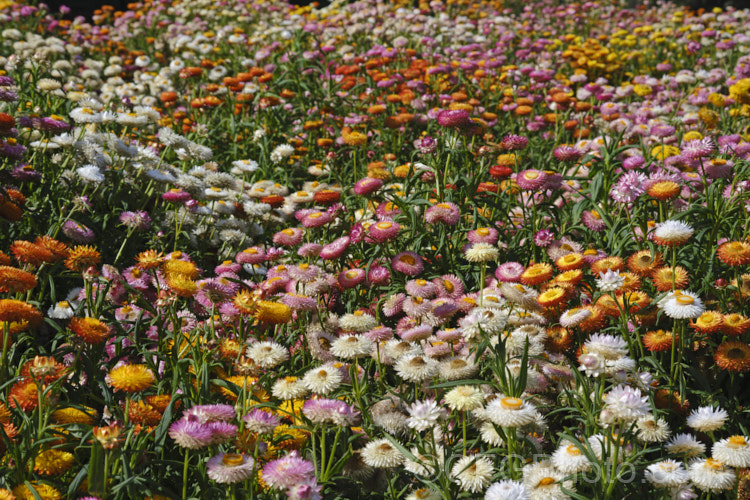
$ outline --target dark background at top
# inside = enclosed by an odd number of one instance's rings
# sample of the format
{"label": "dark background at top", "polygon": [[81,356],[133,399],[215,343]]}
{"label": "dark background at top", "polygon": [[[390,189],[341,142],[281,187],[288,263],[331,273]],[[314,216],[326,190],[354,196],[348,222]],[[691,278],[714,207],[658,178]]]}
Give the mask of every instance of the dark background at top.
{"label": "dark background at top", "polygon": [[[46,0],[45,2],[50,8],[52,12],[57,12],[62,4],[71,8],[71,13],[64,17],[71,19],[77,16],[83,16],[90,19],[94,11],[104,5],[111,5],[117,10],[126,10],[129,1],[125,0],[110,0],[106,1],[96,0]],[[732,5],[738,8],[745,8],[750,7],[750,0],[676,0],[676,3],[688,6],[696,9],[701,7],[707,9],[718,6],[723,8],[727,5]],[[300,6],[309,5],[312,0],[290,0],[292,4]],[[329,0],[318,0],[319,5],[327,5]],[[642,2],[629,0],[628,4],[634,4],[636,5]]]}

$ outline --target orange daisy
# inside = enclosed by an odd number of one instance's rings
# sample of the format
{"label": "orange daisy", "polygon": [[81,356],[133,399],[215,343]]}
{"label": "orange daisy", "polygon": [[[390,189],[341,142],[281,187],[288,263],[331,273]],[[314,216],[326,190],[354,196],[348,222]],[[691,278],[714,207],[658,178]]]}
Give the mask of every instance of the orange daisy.
{"label": "orange daisy", "polygon": [[137,255],[136,260],[138,267],[142,269],[147,270],[156,268],[160,266],[163,260],[163,254],[152,249],[140,253]]}
{"label": "orange daisy", "polygon": [[178,274],[168,274],[166,277],[166,284],[174,294],[180,297],[187,298],[191,297],[196,293],[198,288],[197,283],[187,276],[182,274]]}
{"label": "orange daisy", "polygon": [[670,181],[659,181],[650,187],[647,192],[650,197],[662,201],[667,201],[676,197],[680,194],[681,188],[676,182]]}
{"label": "orange daisy", "polygon": [[10,250],[18,262],[24,264],[29,264],[36,267],[41,265],[43,263],[53,263],[56,259],[54,253],[46,248],[28,241],[20,240],[16,240],[11,245]]}
{"label": "orange daisy", "polygon": [[744,342],[736,341],[728,341],[721,344],[717,349],[715,355],[715,361],[718,366],[723,369],[731,372],[742,373],[750,370],[750,345]]}
{"label": "orange daisy", "polygon": [[35,239],[34,244],[40,247],[42,247],[50,251],[54,255],[55,261],[61,261],[68,257],[69,249],[67,245],[49,236],[43,235],[45,236],[39,236]]}

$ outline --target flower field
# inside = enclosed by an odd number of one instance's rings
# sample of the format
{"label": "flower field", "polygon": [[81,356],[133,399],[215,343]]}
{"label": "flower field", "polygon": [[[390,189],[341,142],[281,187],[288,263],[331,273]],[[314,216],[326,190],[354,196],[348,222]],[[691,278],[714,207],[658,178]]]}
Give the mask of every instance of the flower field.
{"label": "flower field", "polygon": [[1,0],[0,13],[0,499],[485,499],[489,500],[750,498],[750,11],[738,10],[693,11],[667,3],[629,9],[609,2],[498,1],[340,2],[319,9],[271,1],[148,1],[70,21],[40,5]]}

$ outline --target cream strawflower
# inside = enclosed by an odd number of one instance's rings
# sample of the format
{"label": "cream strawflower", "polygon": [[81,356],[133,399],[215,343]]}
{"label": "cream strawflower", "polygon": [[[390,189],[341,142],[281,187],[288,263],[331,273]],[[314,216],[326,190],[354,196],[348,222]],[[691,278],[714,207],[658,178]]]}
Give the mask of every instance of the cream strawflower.
{"label": "cream strawflower", "polygon": [[648,466],[645,473],[645,478],[656,487],[663,488],[676,488],[688,482],[689,476],[682,463],[669,459],[667,459]]}
{"label": "cream strawflower", "polygon": [[405,457],[388,439],[383,438],[371,441],[361,450],[361,457],[366,465],[376,468],[386,468],[395,467],[403,464]]}
{"label": "cream strawflower", "polygon": [[446,394],[444,397],[445,403],[451,410],[460,411],[470,411],[482,406],[485,400],[484,393],[475,386],[457,386]]}
{"label": "cream strawflower", "polygon": [[433,378],[438,373],[438,362],[426,356],[418,355],[407,355],[400,357],[395,366],[397,374],[406,381],[415,382],[421,382]]}
{"label": "cream strawflower", "polygon": [[684,458],[692,458],[705,453],[706,447],[703,443],[697,440],[694,436],[684,433],[675,435],[672,439],[669,440],[665,446],[667,452],[673,455],[678,455]]}
{"label": "cream strawflower", "polygon": [[739,435],[735,435],[728,438],[723,439],[715,443],[712,448],[712,457],[726,465],[734,467],[750,467],[750,446],[744,436]]}
{"label": "cream strawflower", "polygon": [[286,348],[277,343],[268,341],[261,341],[250,345],[247,349],[246,354],[257,366],[263,369],[268,369],[276,366],[289,359],[289,354]]}
{"label": "cream strawflower", "polygon": [[371,340],[364,336],[360,335],[346,335],[336,339],[332,344],[330,350],[333,355],[339,358],[346,359],[351,359],[369,356],[372,353],[374,344]]}
{"label": "cream strawflower", "polygon": [[551,463],[556,469],[566,474],[575,474],[579,472],[590,470],[591,466],[590,462],[578,447],[567,440],[563,439],[551,457]]}
{"label": "cream strawflower", "polygon": [[371,315],[358,310],[353,313],[345,314],[339,319],[339,326],[343,331],[365,332],[371,330],[377,326],[377,320]]}
{"label": "cream strawflower", "polygon": [[710,458],[703,460],[697,460],[690,465],[688,470],[690,479],[695,486],[702,491],[711,493],[715,493],[731,489],[736,481],[736,475],[734,471],[715,459]]}
{"label": "cream strawflower", "polygon": [[724,424],[728,418],[728,414],[724,409],[707,406],[705,407],[700,407],[696,410],[693,410],[688,417],[686,422],[688,426],[700,432],[708,432],[720,429]]}
{"label": "cream strawflower", "polygon": [[485,494],[484,500],[530,500],[530,495],[528,489],[521,483],[510,480],[503,480],[492,484],[488,489]]}
{"label": "cream strawflower", "polygon": [[673,319],[693,319],[698,317],[704,312],[705,308],[700,298],[693,292],[677,290],[670,293],[657,304],[664,312],[669,317]]}
{"label": "cream strawflower", "polygon": [[451,470],[451,475],[462,491],[468,491],[472,493],[477,493],[483,490],[490,484],[490,480],[493,474],[493,466],[491,461],[487,458],[475,456],[465,456],[458,460]]}
{"label": "cream strawflower", "polygon": [[649,415],[644,417],[639,418],[636,423],[636,429],[638,440],[643,443],[649,443],[662,442],[668,439],[670,435],[670,430],[667,422],[662,419],[658,419],[652,415]]}
{"label": "cream strawflower", "polygon": [[533,405],[518,398],[501,395],[486,405],[485,411],[486,417],[495,424],[502,427],[519,427],[530,424],[536,420],[535,409]]}
{"label": "cream strawflower", "polygon": [[574,491],[573,481],[568,480],[564,480],[566,474],[555,469],[552,465],[550,461],[547,460],[523,466],[523,483],[529,491],[531,500],[559,500],[571,498],[562,490]]}
{"label": "cream strawflower", "polygon": [[343,380],[343,376],[338,368],[328,365],[324,365],[317,368],[314,368],[306,373],[302,380],[307,389],[314,393],[322,395],[327,395],[339,387]]}
{"label": "cream strawflower", "polygon": [[684,243],[692,236],[694,229],[689,225],[681,221],[669,220],[658,225],[654,230],[652,234],[654,240],[657,244],[669,246],[674,245],[679,245]]}
{"label": "cream strawflower", "polygon": [[486,243],[474,243],[469,249],[465,251],[465,257],[469,262],[478,263],[496,260],[499,256],[499,249],[493,245]]}
{"label": "cream strawflower", "polygon": [[285,377],[276,380],[273,385],[271,390],[274,397],[283,400],[299,399],[305,396],[309,392],[303,381],[295,377]]}

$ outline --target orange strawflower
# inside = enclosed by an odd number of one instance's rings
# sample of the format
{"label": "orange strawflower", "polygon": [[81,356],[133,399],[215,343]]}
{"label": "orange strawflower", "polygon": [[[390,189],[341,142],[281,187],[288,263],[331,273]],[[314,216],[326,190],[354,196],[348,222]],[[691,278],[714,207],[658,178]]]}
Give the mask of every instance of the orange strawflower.
{"label": "orange strawflower", "polygon": [[49,384],[57,380],[68,372],[68,368],[53,357],[43,356],[35,356],[34,359],[28,361],[21,367],[21,376],[36,380],[42,380],[44,384]]}
{"label": "orange strawflower", "polygon": [[715,355],[715,361],[718,366],[723,369],[731,372],[742,373],[750,370],[750,345],[744,342],[736,341],[728,341],[721,344],[717,349]]}
{"label": "orange strawflower", "polygon": [[673,341],[673,336],[672,332],[661,330],[647,332],[643,337],[643,344],[650,352],[658,352],[671,349]]}
{"label": "orange strawflower", "polygon": [[546,330],[546,335],[545,344],[548,349],[553,352],[564,352],[570,348],[574,339],[569,330],[559,325],[551,327]]}
{"label": "orange strawflower", "polygon": [[723,315],[717,311],[706,311],[688,325],[692,328],[704,334],[710,334],[719,331],[723,325]]}
{"label": "orange strawflower", "polygon": [[655,199],[662,201],[667,201],[676,197],[680,194],[681,188],[678,184],[672,181],[659,181],[651,186],[647,191],[648,195]]}
{"label": "orange strawflower", "polygon": [[8,266],[0,265],[0,292],[7,293],[15,293],[24,292],[34,288],[37,284],[37,280],[36,276],[26,271],[14,267]]}
{"label": "orange strawflower", "polygon": [[661,292],[666,292],[675,289],[684,289],[687,287],[689,280],[688,272],[681,266],[675,266],[674,273],[671,267],[667,267],[665,266],[654,270],[651,275],[652,282],[657,290]]}
{"label": "orange strawflower", "polygon": [[579,269],[585,267],[586,263],[584,259],[582,254],[578,253],[570,253],[557,259],[555,262],[556,267],[561,271],[567,271]]}
{"label": "orange strawflower", "polygon": [[145,270],[148,270],[156,268],[160,266],[163,260],[163,253],[151,249],[146,251],[139,253],[136,259],[138,267]]}
{"label": "orange strawflower", "polygon": [[65,262],[65,265],[69,270],[80,273],[85,271],[90,267],[98,265],[101,260],[101,255],[95,248],[87,245],[76,245],[70,252]]}
{"label": "orange strawflower", "polygon": [[605,324],[607,319],[603,309],[597,305],[586,305],[581,308],[591,311],[591,315],[576,326],[584,333],[592,332],[600,330]]}
{"label": "orange strawflower", "polygon": [[28,321],[31,325],[42,321],[42,314],[32,305],[25,302],[13,299],[0,299],[0,322],[6,321],[11,322],[19,322]]}
{"label": "orange strawflower", "polygon": [[126,364],[115,368],[110,371],[108,377],[108,384],[116,390],[130,393],[143,391],[153,385],[155,378],[153,373],[146,365],[140,364]]}
{"label": "orange strawflower", "polygon": [[10,250],[11,252],[19,263],[28,264],[34,266],[38,266],[44,263],[53,263],[56,259],[54,253],[46,248],[28,241],[20,240],[16,240],[11,245]]}
{"label": "orange strawflower", "polygon": [[196,293],[198,288],[197,283],[187,276],[182,274],[174,273],[166,275],[166,284],[174,294],[180,297],[187,298],[191,297]]}
{"label": "orange strawflower", "polygon": [[19,378],[13,385],[10,390],[8,396],[9,405],[14,408],[18,408],[26,412],[34,410],[38,405],[38,391],[36,383],[32,379],[24,378]]}
{"label": "orange strawflower", "polygon": [[740,266],[750,263],[750,243],[743,241],[733,241],[731,242],[726,242],[720,245],[717,251],[717,257],[724,263],[731,266]]}
{"label": "orange strawflower", "polygon": [[583,271],[579,269],[572,270],[566,271],[556,276],[553,281],[558,284],[563,285],[569,285],[573,286],[578,284],[582,281],[583,277]]}
{"label": "orange strawflower", "polygon": [[67,245],[51,237],[44,235],[46,236],[40,236],[35,239],[34,244],[40,247],[42,247],[50,251],[54,256],[56,261],[61,261],[68,257],[69,249]]}
{"label": "orange strawflower", "polygon": [[629,270],[634,273],[640,276],[648,276],[656,268],[661,265],[662,257],[660,253],[656,252],[652,255],[650,250],[641,250],[628,257],[627,264]]}
{"label": "orange strawflower", "polygon": [[530,286],[538,285],[547,281],[551,278],[553,273],[552,266],[546,263],[538,263],[530,266],[523,272],[520,279],[523,284]]}
{"label": "orange strawflower", "polygon": [[617,272],[621,272],[624,268],[624,264],[622,258],[615,256],[609,256],[598,260],[591,265],[591,271],[595,276],[599,276],[602,273],[606,273],[607,270],[611,270]]}
{"label": "orange strawflower", "polygon": [[545,308],[556,308],[568,301],[568,295],[565,289],[561,287],[551,287],[539,295],[536,299],[539,304],[540,305]]}
{"label": "orange strawflower", "polygon": [[70,319],[68,326],[74,334],[89,344],[100,344],[106,341],[111,333],[110,329],[106,324],[95,318],[89,317],[81,318],[75,317]]}
{"label": "orange strawflower", "polygon": [[738,313],[732,313],[724,316],[723,319],[723,327],[722,329],[726,335],[733,336],[738,336],[747,333],[750,329],[750,319]]}

